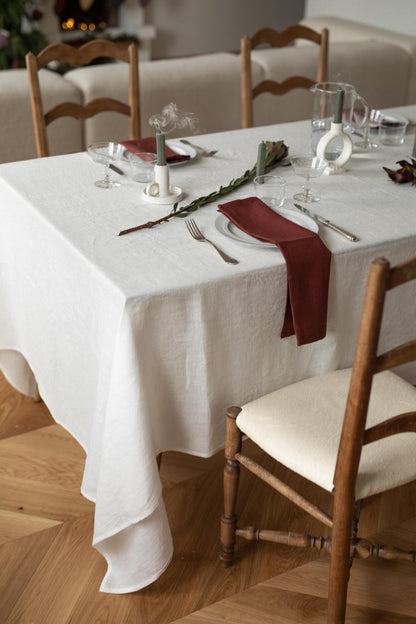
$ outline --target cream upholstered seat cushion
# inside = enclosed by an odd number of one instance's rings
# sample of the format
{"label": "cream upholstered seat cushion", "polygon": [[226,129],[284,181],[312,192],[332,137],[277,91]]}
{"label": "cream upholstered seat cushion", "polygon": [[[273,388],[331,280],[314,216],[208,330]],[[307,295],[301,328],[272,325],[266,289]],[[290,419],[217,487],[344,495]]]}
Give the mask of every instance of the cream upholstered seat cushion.
{"label": "cream upholstered seat cushion", "polygon": [[[333,477],[350,378],[351,369],[344,369],[301,381],[269,394],[245,405],[237,418],[237,426],[270,455],[286,466],[330,492],[333,487]],[[416,478],[416,433],[403,433],[376,442],[363,447],[356,487],[356,498],[360,499],[411,481]],[[397,414],[416,410],[416,388],[389,370],[374,376],[367,426],[371,426]]]}

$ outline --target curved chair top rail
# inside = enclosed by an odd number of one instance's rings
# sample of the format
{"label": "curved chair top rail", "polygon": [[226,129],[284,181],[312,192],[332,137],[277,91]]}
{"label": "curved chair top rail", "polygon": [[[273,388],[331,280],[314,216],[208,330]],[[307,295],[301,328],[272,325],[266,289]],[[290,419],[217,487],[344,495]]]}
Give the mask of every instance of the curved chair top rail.
{"label": "curved chair top rail", "polygon": [[104,57],[115,58],[122,61],[129,62],[131,46],[137,49],[137,44],[132,42],[127,45],[125,43],[102,40],[96,40],[87,43],[78,48],[65,43],[50,44],[35,57],[36,59],[38,68],[42,68],[52,61],[58,60],[66,62],[72,66],[81,66],[86,65],[97,58]]}
{"label": "curved chair top rail", "polygon": [[306,26],[300,25],[293,25],[280,32],[278,32],[270,28],[260,28],[250,39],[252,49],[262,44],[268,44],[273,47],[284,47],[296,39],[307,39],[320,45],[323,38],[325,41],[328,37],[328,30],[324,29],[319,33]]}

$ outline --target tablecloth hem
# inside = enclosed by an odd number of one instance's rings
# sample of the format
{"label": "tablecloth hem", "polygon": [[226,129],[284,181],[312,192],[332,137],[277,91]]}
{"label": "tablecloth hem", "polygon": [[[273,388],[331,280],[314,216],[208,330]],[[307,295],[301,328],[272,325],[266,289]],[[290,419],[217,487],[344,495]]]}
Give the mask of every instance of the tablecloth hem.
{"label": "tablecloth hem", "polygon": [[[130,519],[130,518],[124,523],[119,525],[115,528],[109,530],[109,532],[93,536],[92,545],[95,549],[102,542],[111,538],[132,526],[146,520],[149,516],[153,514],[160,504],[162,497],[162,492],[160,489],[159,496],[151,498],[141,514]],[[96,502],[92,496],[88,496],[82,488],[81,487],[81,494],[96,504]]]}
{"label": "tablecloth hem", "polygon": [[148,586],[157,580],[164,572],[172,561],[173,553],[173,549],[172,552],[166,563],[160,568],[158,572],[154,573],[151,577],[144,582],[131,586],[127,588],[120,588],[106,587],[106,578],[111,574],[110,564],[108,560],[106,559],[108,566],[108,570],[103,580],[99,591],[104,593],[117,594],[121,594],[132,593],[140,590]]}
{"label": "tablecloth hem", "polygon": [[[204,459],[208,459],[212,457],[217,453],[225,449],[224,443],[215,446],[212,450],[205,452],[200,452],[184,447],[175,447],[165,448],[161,450],[160,449],[156,451],[156,455],[165,453],[170,452],[175,452],[182,453],[196,457]],[[225,420],[225,411],[224,413],[224,422]]]}
{"label": "tablecloth hem", "polygon": [[[46,406],[54,421],[57,424],[64,428],[77,442],[82,448],[86,455],[88,454],[86,446],[68,425],[57,418],[53,416],[48,406],[48,399],[43,392],[42,388],[38,387],[42,400]],[[33,393],[27,394],[21,387],[21,386],[15,378],[12,371],[6,366],[0,364],[0,370],[10,385],[20,393],[26,396],[33,397]],[[1,347],[0,351],[14,351],[22,356],[35,381],[35,389],[36,387],[36,379],[33,374],[29,359],[21,348],[16,346],[6,346]],[[81,492],[83,496],[95,503],[95,501],[92,497],[85,495],[81,487]]]}
{"label": "tablecloth hem", "polygon": [[3,343],[0,351],[8,351],[15,352],[20,355],[23,359],[27,368],[23,375],[23,381],[22,378],[22,372],[17,373],[16,370],[13,370],[13,366],[8,365],[1,361],[1,356],[0,359],[0,370],[8,383],[20,393],[26,396],[32,397],[37,389],[35,377],[28,361],[22,350],[14,344]]}

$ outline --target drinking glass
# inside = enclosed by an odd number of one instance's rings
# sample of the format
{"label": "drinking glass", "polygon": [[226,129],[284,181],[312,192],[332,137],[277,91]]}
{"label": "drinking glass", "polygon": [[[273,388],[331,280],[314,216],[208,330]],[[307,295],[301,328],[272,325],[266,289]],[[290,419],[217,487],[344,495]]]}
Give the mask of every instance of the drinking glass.
{"label": "drinking glass", "polygon": [[120,183],[111,180],[110,175],[110,168],[109,170],[110,163],[114,163],[119,160],[122,155],[124,147],[120,144],[115,142],[101,142],[88,146],[87,151],[93,161],[104,165],[104,179],[95,181],[95,186],[102,188],[112,188],[120,186]]}
{"label": "drinking glass", "polygon": [[157,155],[154,153],[145,152],[139,153],[135,153],[127,152],[127,157],[130,169],[130,176],[133,181],[144,183],[152,181],[154,176],[154,166],[157,162]]}
{"label": "drinking glass", "polygon": [[318,177],[322,175],[328,163],[325,159],[314,156],[301,156],[297,157],[292,157],[290,160],[291,164],[296,175],[305,178],[305,182],[303,185],[303,192],[296,193],[293,197],[298,201],[307,202],[312,202],[319,201],[320,197],[311,193],[311,188],[310,179]]}
{"label": "drinking glass", "polygon": [[408,123],[408,120],[404,117],[398,114],[384,113],[379,125],[379,136],[380,140],[383,145],[391,145],[395,146],[403,144],[404,138]]}
{"label": "drinking glass", "polygon": [[286,180],[280,176],[270,175],[262,175],[255,178],[253,182],[256,196],[260,199],[272,209],[278,208],[283,205],[285,197]]}
{"label": "drinking glass", "polygon": [[[356,141],[354,145],[358,147],[363,150],[368,151],[378,147],[378,144],[372,141],[372,136],[374,133],[378,133],[379,128],[379,124],[383,114],[380,110],[373,109],[369,109],[366,123],[364,125],[363,137],[362,140]],[[356,115],[360,123],[360,115]],[[359,127],[362,125],[359,123]]]}

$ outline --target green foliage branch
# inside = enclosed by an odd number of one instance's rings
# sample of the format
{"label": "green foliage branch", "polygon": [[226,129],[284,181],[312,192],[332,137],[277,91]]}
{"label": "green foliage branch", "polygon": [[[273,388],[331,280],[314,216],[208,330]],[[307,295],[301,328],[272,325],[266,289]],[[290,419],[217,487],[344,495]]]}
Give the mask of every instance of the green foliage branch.
{"label": "green foliage branch", "polygon": [[[218,200],[250,181],[256,176],[257,168],[257,164],[250,169],[244,172],[240,177],[233,180],[226,186],[222,186],[217,190],[205,196],[203,196],[180,208],[178,206],[178,201],[174,204],[171,212],[167,215],[155,221],[150,221],[140,225],[119,232],[119,236],[133,232],[141,229],[150,228],[168,221],[174,217],[179,217],[183,218],[207,204]],[[269,172],[278,166],[282,164],[288,153],[288,148],[282,140],[275,142],[266,142],[265,173]]]}

